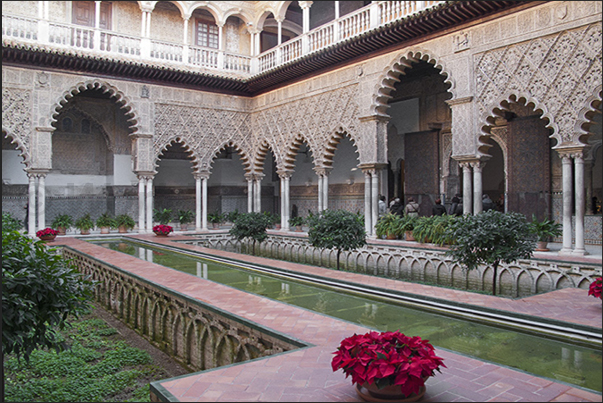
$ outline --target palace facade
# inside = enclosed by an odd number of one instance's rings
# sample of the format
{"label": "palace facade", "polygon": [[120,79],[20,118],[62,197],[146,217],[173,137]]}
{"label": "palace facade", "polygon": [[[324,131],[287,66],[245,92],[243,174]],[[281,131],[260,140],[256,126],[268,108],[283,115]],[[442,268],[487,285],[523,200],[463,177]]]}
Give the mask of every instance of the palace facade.
{"label": "palace facade", "polygon": [[151,231],[153,209],[195,210],[197,232],[207,229],[208,212],[269,211],[280,215],[283,232],[293,211],[302,216],[326,209],[343,209],[364,213],[367,232],[373,235],[379,195],[418,200],[422,215],[429,215],[437,197],[449,204],[454,194],[462,194],[464,213],[478,214],[485,193],[504,210],[551,218],[563,224],[562,254],[585,255],[585,244],[601,244],[602,154],[602,8],[598,1],[80,1],[24,1],[2,3],[2,209],[28,221],[30,233],[47,226],[58,214],[131,214],[141,232]]}

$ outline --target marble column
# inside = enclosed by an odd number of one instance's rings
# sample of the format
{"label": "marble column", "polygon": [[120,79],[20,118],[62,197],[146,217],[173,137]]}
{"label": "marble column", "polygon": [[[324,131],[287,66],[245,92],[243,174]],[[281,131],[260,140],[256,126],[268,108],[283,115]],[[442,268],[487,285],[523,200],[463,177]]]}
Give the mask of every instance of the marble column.
{"label": "marble column", "polygon": [[470,164],[471,163],[465,162],[459,164],[461,165],[463,172],[463,214],[472,214],[472,172]]}
{"label": "marble column", "polygon": [[153,177],[150,176],[146,178],[146,228],[148,232],[151,232],[153,227]]}
{"label": "marble column", "polygon": [[481,161],[471,162],[471,166],[473,169],[473,213],[477,214],[483,211],[482,197],[483,192],[482,177],[482,170],[485,162]]}
{"label": "marble column", "polygon": [[370,170],[363,170],[364,176],[364,200],[365,204],[364,206],[365,226],[365,230],[367,235],[371,235],[374,226],[372,222],[372,212],[371,203],[372,199],[371,190],[372,187],[371,174]]}
{"label": "marble column", "polygon": [[38,217],[38,229],[42,229],[46,228],[45,211],[45,178],[46,174],[41,173],[37,175],[38,177],[38,197],[37,201],[38,203],[38,211],[37,209]]}
{"label": "marble column", "polygon": [[584,159],[582,153],[575,153],[574,158],[575,183],[574,187],[575,195],[575,246],[573,252],[573,254],[582,256],[588,254],[585,249],[584,234],[585,204],[584,170]]}
{"label": "marble column", "polygon": [[208,211],[207,213],[208,197],[208,177],[203,177],[202,180],[202,230],[206,230],[208,229],[207,225],[208,219],[207,220]]}
{"label": "marble column", "polygon": [[139,212],[138,217],[138,228],[140,234],[146,232],[145,213],[145,187],[146,179],[144,176],[138,175],[138,181],[139,179],[138,188],[138,208]]}
{"label": "marble column", "polygon": [[586,201],[585,199],[586,208],[585,215],[593,215],[593,207],[592,203],[593,189],[592,171],[593,171],[594,162],[592,158],[584,160],[585,165],[584,170],[585,168],[585,183]]}
{"label": "marble column", "polygon": [[328,208],[328,188],[329,190],[328,181],[328,171],[325,171],[322,176],[323,180],[323,184],[322,189],[323,193],[322,204],[323,210],[327,210]]}
{"label": "marble column", "polygon": [[318,172],[317,171],[318,181],[318,187],[317,194],[318,198],[317,202],[318,204],[317,211],[320,212],[323,210],[323,186],[322,175]]}
{"label": "marble column", "polygon": [[28,233],[31,237],[35,237],[36,230],[36,174],[32,173],[27,173],[28,179]]}
{"label": "marble column", "polygon": [[572,250],[572,174],[572,162],[569,154],[561,154],[562,164],[562,180],[563,202],[563,237],[562,248],[559,252],[559,254],[569,254]]}
{"label": "marble column", "polygon": [[288,231],[289,229],[290,208],[290,180],[291,176],[287,175],[285,178],[285,197],[284,199],[285,201],[283,214],[285,218],[284,221],[283,229]]}
{"label": "marble column", "polygon": [[194,175],[195,181],[195,230],[200,232],[201,228],[201,223],[202,219],[201,214],[202,208],[201,210],[202,198],[202,187],[201,180],[202,182],[202,177],[198,175]]}
{"label": "marble column", "polygon": [[261,182],[262,178],[258,176],[257,175],[254,181],[254,212],[260,213],[261,211]]}
{"label": "marble column", "polygon": [[254,181],[252,177],[251,176],[247,176],[247,180],[248,200],[248,211],[249,213],[253,212],[253,181]]}
{"label": "marble column", "polygon": [[374,228],[377,222],[378,218],[378,208],[379,186],[379,171],[375,170],[371,172],[372,189],[371,196],[371,212],[372,210],[371,219],[371,236],[375,236],[375,230]]}

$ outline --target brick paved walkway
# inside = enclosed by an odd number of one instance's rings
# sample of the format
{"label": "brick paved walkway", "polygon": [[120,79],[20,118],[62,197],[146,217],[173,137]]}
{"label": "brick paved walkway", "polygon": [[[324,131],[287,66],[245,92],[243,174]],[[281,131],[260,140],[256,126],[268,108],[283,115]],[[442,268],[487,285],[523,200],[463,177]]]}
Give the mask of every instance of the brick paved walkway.
{"label": "brick paved walkway", "polygon": [[[254,322],[308,343],[313,346],[259,360],[197,373],[158,382],[153,385],[168,398],[183,401],[360,401],[351,383],[341,371],[332,372],[330,365],[332,355],[342,339],[356,333],[365,333],[369,329],[237,290],[196,277],[147,262],[70,237],[59,237],[53,244],[65,244],[128,271]],[[443,350],[436,350],[447,366],[441,373],[427,381],[427,391],[423,401],[534,401],[581,401],[602,402],[601,395]],[[601,301],[587,296],[584,290],[566,289],[522,299],[515,300],[416,284],[292,263],[225,252],[179,243],[178,247],[255,263],[280,267],[313,275],[329,277],[401,291],[451,300],[513,312],[539,316],[574,323],[585,324],[601,328]],[[162,240],[152,235],[130,235],[138,238],[168,244],[176,240],[189,238],[174,234]]]}

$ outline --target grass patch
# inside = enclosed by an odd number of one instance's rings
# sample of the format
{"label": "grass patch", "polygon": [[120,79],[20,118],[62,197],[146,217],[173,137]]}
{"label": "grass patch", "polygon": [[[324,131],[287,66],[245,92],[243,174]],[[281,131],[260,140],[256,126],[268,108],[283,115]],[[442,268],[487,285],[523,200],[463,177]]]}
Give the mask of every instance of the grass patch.
{"label": "grass patch", "polygon": [[10,355],[4,358],[4,370],[5,402],[150,402],[149,382],[169,377],[168,373],[161,367],[154,365],[148,352],[130,346],[118,332],[103,320],[91,313],[78,320],[71,320],[72,327],[61,332],[61,336],[72,348],[58,354],[53,350],[37,350],[32,353],[29,363]]}

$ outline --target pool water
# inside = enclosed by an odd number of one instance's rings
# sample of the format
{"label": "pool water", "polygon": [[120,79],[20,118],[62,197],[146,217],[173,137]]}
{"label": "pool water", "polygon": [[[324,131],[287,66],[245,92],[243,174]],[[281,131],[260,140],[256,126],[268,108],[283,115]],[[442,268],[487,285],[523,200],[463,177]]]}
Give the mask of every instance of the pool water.
{"label": "pool water", "polygon": [[261,274],[241,268],[142,245],[127,241],[95,241],[96,244],[218,283],[358,324],[381,331],[399,330],[408,336],[419,336],[430,341],[433,345],[469,356],[514,368],[536,375],[601,392],[602,388],[602,354],[600,350],[574,345],[533,335],[482,324],[403,306],[395,303],[388,303],[323,287]]}

